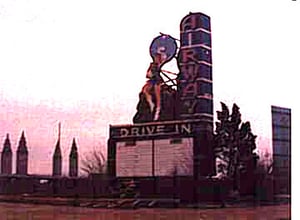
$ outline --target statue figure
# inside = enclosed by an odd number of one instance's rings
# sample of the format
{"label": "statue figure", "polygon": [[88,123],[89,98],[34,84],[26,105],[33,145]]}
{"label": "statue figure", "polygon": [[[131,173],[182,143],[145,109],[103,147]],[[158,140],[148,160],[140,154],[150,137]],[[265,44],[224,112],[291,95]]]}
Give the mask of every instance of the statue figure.
{"label": "statue figure", "polygon": [[165,49],[164,47],[160,47],[158,52],[159,53],[155,54],[154,61],[150,65],[147,71],[146,78],[147,76],[148,80],[144,86],[143,85],[142,91],[144,94],[150,108],[151,114],[154,110],[155,105],[152,100],[152,95],[151,97],[150,91],[153,86],[154,90],[154,91],[156,103],[156,109],[153,121],[157,121],[158,120],[161,108],[161,84],[163,83],[163,79],[160,75],[161,70],[161,66],[164,62],[166,59]]}
{"label": "statue figure", "polygon": [[[161,85],[160,86],[160,95],[161,101],[160,108],[161,106],[159,117],[157,121],[166,121],[175,120],[179,119],[179,112],[175,110],[177,110],[176,106],[178,106],[178,104],[177,91],[169,86],[165,84]],[[139,123],[152,122],[153,120],[153,114],[150,110],[150,108],[144,92],[141,91],[139,95],[139,101],[136,107],[137,111],[133,118],[133,123]],[[149,90],[150,98],[154,97],[155,98],[154,92],[154,88],[152,85]]]}
{"label": "statue figure", "polygon": [[[171,120],[175,115],[167,112],[167,115],[162,115],[164,111],[162,107],[166,106],[167,107],[173,106],[174,100],[174,89],[170,88],[166,88],[166,85],[161,75],[162,74],[172,81],[164,72],[164,70],[161,69],[164,64],[168,62],[175,57],[177,50],[177,44],[174,38],[169,35],[163,34],[161,32],[161,35],[153,39],[153,40],[150,46],[150,54],[153,60],[150,64],[147,70],[146,75],[147,80],[145,84],[142,88],[140,95],[140,99],[139,103],[137,107],[138,112],[136,114],[133,119],[134,123],[155,121],[162,120]],[[171,100],[167,100],[167,97],[171,98]],[[170,73],[169,71],[165,71],[166,72]],[[168,103],[161,103],[166,102]]]}

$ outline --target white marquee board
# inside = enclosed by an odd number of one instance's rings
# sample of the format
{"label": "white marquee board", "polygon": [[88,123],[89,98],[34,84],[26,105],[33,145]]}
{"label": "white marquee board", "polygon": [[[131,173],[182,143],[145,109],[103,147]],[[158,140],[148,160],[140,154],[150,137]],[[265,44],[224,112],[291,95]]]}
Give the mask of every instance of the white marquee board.
{"label": "white marquee board", "polygon": [[[118,142],[116,145],[116,174],[118,177],[139,176],[175,176],[173,175],[182,176],[189,176],[193,175],[193,138],[182,138],[175,141],[171,139],[164,139],[141,141],[136,141],[135,144],[126,144],[126,142]],[[154,166],[152,165],[154,160]]]}

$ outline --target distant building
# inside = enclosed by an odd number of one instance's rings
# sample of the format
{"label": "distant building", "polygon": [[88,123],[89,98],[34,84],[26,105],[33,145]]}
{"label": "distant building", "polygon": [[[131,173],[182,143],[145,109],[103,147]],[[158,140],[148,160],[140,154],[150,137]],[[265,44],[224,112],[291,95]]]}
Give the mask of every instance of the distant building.
{"label": "distant building", "polygon": [[69,176],[72,177],[77,177],[78,175],[78,152],[75,140],[75,138],[73,138],[73,140],[71,150],[69,157]]}
{"label": "distant building", "polygon": [[23,131],[20,139],[17,151],[16,171],[16,174],[27,175],[28,173],[28,151],[26,143],[25,134],[24,136],[24,131]]}
{"label": "distant building", "polygon": [[9,134],[7,134],[4,144],[1,156],[1,174],[12,174],[12,155],[11,144],[9,138]]}
{"label": "distant building", "polygon": [[60,142],[58,139],[58,142],[57,142],[53,156],[53,170],[52,175],[55,176],[61,176],[62,172],[62,158],[60,146]]}
{"label": "distant building", "polygon": [[52,166],[53,170],[52,175],[55,176],[61,176],[62,172],[62,158],[60,146],[60,133],[61,135],[60,128],[60,123],[59,126],[59,130],[58,139],[56,144],[55,149],[53,156],[53,164]]}
{"label": "distant building", "polygon": [[273,163],[274,185],[274,194],[291,194],[291,109],[274,106],[271,106],[272,118],[272,132],[273,154]]}

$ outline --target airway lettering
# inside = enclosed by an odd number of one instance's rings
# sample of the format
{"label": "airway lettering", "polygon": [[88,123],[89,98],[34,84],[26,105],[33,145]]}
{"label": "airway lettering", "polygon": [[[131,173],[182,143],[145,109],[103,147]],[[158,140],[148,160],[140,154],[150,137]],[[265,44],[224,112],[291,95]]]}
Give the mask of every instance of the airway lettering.
{"label": "airway lettering", "polygon": [[204,109],[208,109],[206,102],[201,102],[200,98],[210,99],[212,98],[211,67],[210,30],[209,17],[206,16],[200,13],[191,14],[182,20],[181,25],[181,42],[182,42],[178,58],[180,72],[178,84],[178,90],[180,97],[180,113],[182,118],[186,117],[191,118],[189,115],[193,115],[197,113],[206,113],[213,115],[213,112],[208,112]]}

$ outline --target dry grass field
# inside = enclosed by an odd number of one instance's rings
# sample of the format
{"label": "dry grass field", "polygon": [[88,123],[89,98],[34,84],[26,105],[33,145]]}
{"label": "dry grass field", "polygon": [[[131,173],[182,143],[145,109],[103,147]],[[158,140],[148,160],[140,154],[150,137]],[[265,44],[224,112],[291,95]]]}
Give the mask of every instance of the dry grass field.
{"label": "dry grass field", "polygon": [[202,220],[206,219],[217,220],[235,220],[233,219],[242,220],[279,220],[290,219],[290,212],[291,208],[290,205],[266,206],[259,207],[237,208],[209,209],[143,209],[129,210],[107,209],[98,209],[74,207],[42,205],[25,204],[5,203],[0,203],[0,220],[48,220],[52,219],[67,220],[137,220],[141,219],[146,220]]}

